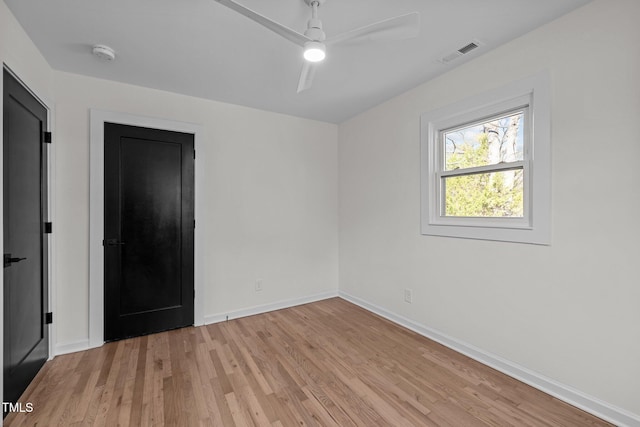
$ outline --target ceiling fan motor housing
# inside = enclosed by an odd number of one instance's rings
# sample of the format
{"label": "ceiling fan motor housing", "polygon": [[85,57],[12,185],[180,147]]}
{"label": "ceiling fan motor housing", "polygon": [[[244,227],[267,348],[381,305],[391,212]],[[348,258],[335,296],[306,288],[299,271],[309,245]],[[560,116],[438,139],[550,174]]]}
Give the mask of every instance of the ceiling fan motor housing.
{"label": "ceiling fan motor housing", "polygon": [[308,27],[304,34],[306,36],[312,40],[317,41],[323,41],[326,39],[326,35],[322,29],[322,25],[319,19],[310,19],[308,25]]}
{"label": "ceiling fan motor housing", "polygon": [[306,0],[304,1],[312,7],[312,15],[307,24],[307,29],[304,34],[307,37],[314,41],[318,41],[322,42],[326,39],[326,35],[322,29],[322,24],[321,20],[317,17],[317,8],[325,1],[315,0]]}

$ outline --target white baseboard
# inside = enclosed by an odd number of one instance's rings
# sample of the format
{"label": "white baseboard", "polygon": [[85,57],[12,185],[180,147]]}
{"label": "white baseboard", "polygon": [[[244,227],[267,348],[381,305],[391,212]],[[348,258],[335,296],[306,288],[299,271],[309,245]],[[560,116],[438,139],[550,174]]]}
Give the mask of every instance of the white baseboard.
{"label": "white baseboard", "polygon": [[87,350],[89,349],[89,342],[88,338],[83,340],[80,340],[68,343],[58,344],[55,347],[55,356]]}
{"label": "white baseboard", "polygon": [[640,427],[640,416],[622,409],[570,387],[510,361],[425,326],[347,293],[339,291],[340,297],[378,315],[467,356],[518,380],[611,423],[621,427]]}
{"label": "white baseboard", "polygon": [[[329,291],[312,295],[248,308],[227,312],[220,314],[204,316],[204,324],[210,324],[219,322],[263,313],[318,301],[339,296],[337,290],[333,291]],[[55,344],[54,353],[51,358],[60,355],[82,351],[100,346],[95,346],[91,347],[89,339],[85,339],[67,343]]]}
{"label": "white baseboard", "polygon": [[340,296],[337,290],[333,291],[328,291],[303,297],[280,301],[276,302],[223,313],[210,315],[206,315],[204,318],[204,324],[211,324],[239,318],[287,308],[295,306],[314,302]]}

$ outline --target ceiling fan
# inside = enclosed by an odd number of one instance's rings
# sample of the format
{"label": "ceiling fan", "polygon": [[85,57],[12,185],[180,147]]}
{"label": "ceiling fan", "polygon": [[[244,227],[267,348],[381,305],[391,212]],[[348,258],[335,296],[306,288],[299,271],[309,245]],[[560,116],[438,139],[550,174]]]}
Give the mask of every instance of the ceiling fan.
{"label": "ceiling fan", "polygon": [[420,15],[417,11],[387,19],[352,30],[327,39],[322,27],[322,23],[318,17],[318,8],[327,0],[304,0],[311,8],[311,18],[308,22],[306,31],[302,34],[278,23],[232,0],[214,0],[219,3],[232,9],[292,42],[304,48],[303,55],[305,59],[298,85],[297,92],[299,93],[311,87],[315,73],[317,64],[326,57],[326,46],[333,46],[340,43],[375,40],[398,40],[417,37],[420,27]]}

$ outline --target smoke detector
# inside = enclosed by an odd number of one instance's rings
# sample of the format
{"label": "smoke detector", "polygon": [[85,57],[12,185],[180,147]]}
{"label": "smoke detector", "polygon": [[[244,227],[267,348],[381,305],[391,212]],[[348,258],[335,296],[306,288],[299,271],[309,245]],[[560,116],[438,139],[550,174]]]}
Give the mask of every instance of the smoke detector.
{"label": "smoke detector", "polygon": [[109,61],[113,61],[115,58],[115,51],[108,46],[98,44],[93,46],[92,53],[97,57],[103,60]]}

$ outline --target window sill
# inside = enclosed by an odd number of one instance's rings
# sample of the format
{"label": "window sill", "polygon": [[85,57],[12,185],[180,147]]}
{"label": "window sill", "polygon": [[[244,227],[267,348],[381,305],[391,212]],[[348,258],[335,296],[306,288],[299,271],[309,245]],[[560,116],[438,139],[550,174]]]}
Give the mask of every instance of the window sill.
{"label": "window sill", "polygon": [[529,244],[546,245],[550,245],[550,239],[547,233],[543,233],[528,226],[518,227],[506,227],[467,225],[462,225],[440,224],[433,223],[431,224],[424,224],[421,231],[423,235],[459,238],[522,243]]}

